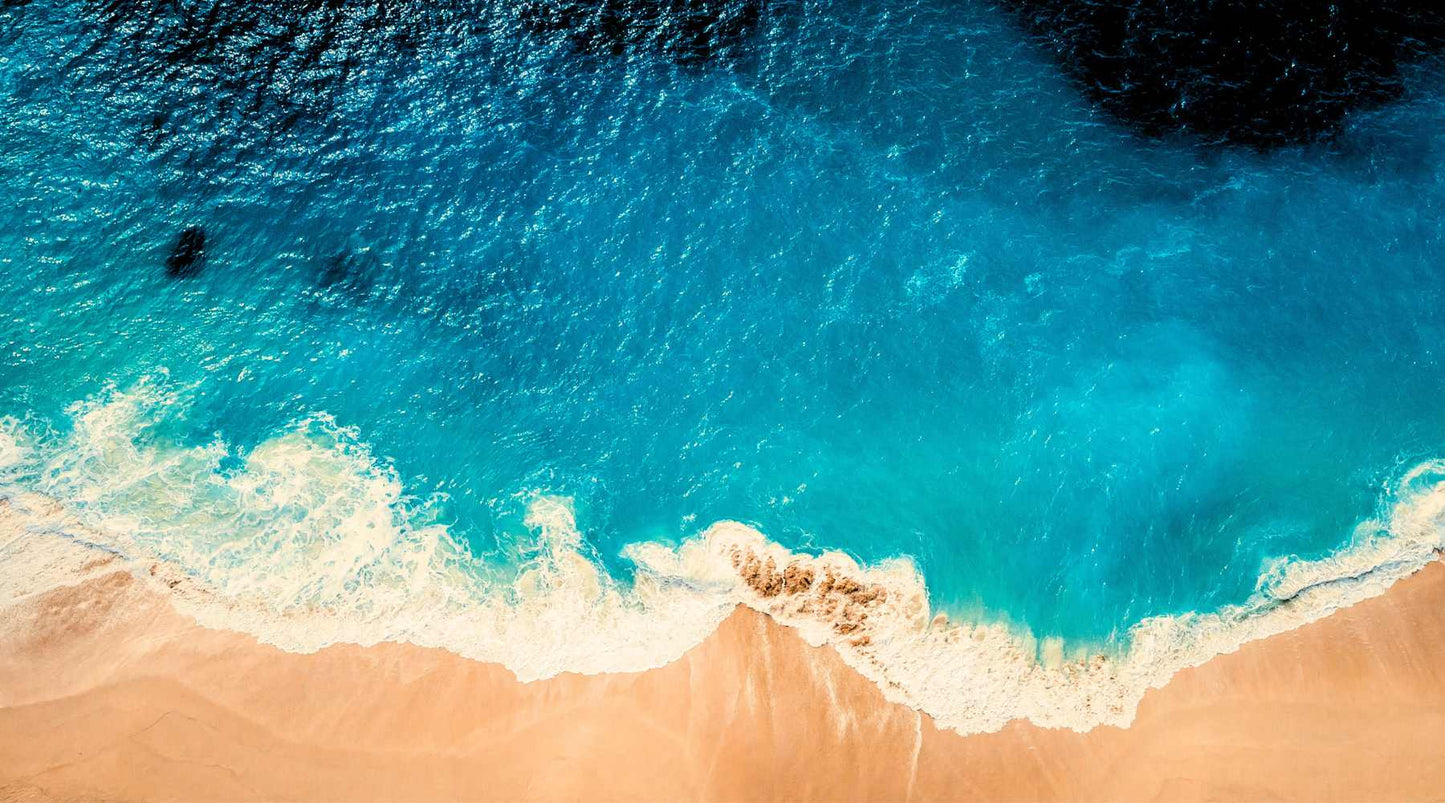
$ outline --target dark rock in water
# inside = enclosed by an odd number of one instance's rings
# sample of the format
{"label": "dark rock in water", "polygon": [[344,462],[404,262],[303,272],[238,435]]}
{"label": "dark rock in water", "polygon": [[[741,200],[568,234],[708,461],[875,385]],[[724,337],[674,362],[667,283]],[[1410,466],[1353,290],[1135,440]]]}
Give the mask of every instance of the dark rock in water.
{"label": "dark rock in water", "polygon": [[169,134],[167,127],[169,120],[169,116],[165,111],[153,113],[148,123],[143,126],[139,137],[140,143],[149,150],[153,151],[167,140]]}
{"label": "dark rock in water", "polygon": [[1105,4],[1092,0],[1003,0],[1018,16],[1026,28],[1059,56],[1065,69],[1100,107],[1146,136],[1193,133],[1217,142],[1243,143],[1263,147],[1313,140],[1333,132],[1351,109],[1391,99],[1401,92],[1399,65],[1439,48],[1445,39],[1445,5],[1433,0],[1140,0]]}
{"label": "dark rock in water", "polygon": [[318,286],[324,289],[337,291],[347,296],[360,297],[369,294],[372,288],[372,278],[367,268],[369,263],[349,250],[344,250],[333,255],[324,261],[316,279]]}
{"label": "dark rock in water", "polygon": [[200,226],[190,226],[181,233],[176,243],[172,248],[165,264],[167,274],[172,277],[180,278],[192,276],[198,273],[204,265],[205,232]]}
{"label": "dark rock in water", "polygon": [[344,283],[353,275],[352,268],[352,260],[348,251],[342,251],[328,258],[317,277],[317,283],[320,287],[329,288]]}
{"label": "dark rock in water", "polygon": [[566,35],[577,52],[600,55],[621,55],[629,49],[649,48],[667,55],[682,63],[701,64],[735,51],[757,29],[762,13],[762,0],[534,0],[522,8],[523,24],[536,35]]}

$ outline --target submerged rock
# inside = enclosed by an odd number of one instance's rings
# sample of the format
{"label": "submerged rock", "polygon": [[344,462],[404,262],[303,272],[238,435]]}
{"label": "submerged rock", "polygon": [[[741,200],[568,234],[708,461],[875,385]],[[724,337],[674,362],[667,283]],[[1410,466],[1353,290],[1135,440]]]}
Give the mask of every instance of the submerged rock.
{"label": "submerged rock", "polygon": [[1004,0],[1030,32],[1058,56],[1064,69],[1101,108],[1141,133],[1152,136],[1189,132],[1216,141],[1265,147],[1315,139],[1333,132],[1351,109],[1394,98],[1401,93],[1399,65],[1439,48],[1445,40],[1445,13],[1433,0],[1298,0],[1294,2],[1243,0],[1202,0],[1195,2],[1144,0],[1114,4],[1080,0]]}
{"label": "submerged rock", "polygon": [[349,251],[343,250],[326,259],[317,277],[317,283],[320,287],[327,288],[341,284],[345,284],[354,276],[353,265],[353,260]]}
{"label": "submerged rock", "polygon": [[167,274],[172,277],[181,278],[192,276],[198,273],[204,265],[205,255],[205,233],[201,226],[190,226],[181,232],[166,261],[165,265]]}
{"label": "submerged rock", "polygon": [[323,290],[338,292],[347,296],[362,297],[370,294],[373,284],[374,259],[365,259],[365,253],[359,255],[348,249],[343,249],[320,262],[316,278],[316,285]]}

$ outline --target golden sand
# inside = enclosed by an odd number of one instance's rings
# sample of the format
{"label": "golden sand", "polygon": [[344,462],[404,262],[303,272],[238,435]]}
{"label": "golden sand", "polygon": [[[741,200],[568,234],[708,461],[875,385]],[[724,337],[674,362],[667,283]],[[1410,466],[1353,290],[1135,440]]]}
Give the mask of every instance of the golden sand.
{"label": "golden sand", "polygon": [[124,572],[34,597],[0,613],[0,800],[916,800],[1445,800],[1445,569],[1437,562],[1380,597],[1183,672],[1145,697],[1133,726],[1073,733],[1015,722],[998,733],[965,737],[936,728],[928,716],[891,702],[827,648],[815,648],[763,615],[741,608],[714,634],[674,664],[639,674],[567,676],[522,685],[505,669],[410,645],[336,646],[311,655],[285,653],[239,634],[201,628]]}

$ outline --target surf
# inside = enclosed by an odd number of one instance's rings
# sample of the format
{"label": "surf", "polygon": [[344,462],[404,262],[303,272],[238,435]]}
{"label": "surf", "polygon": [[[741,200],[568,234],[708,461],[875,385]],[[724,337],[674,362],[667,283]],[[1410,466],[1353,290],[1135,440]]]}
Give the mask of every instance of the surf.
{"label": "surf", "polygon": [[703,640],[740,604],[768,614],[816,645],[828,644],[893,700],[914,707],[961,734],[994,731],[1014,719],[1078,730],[1129,723],[1142,696],[1183,669],[1374,596],[1435,559],[1445,544],[1445,460],[1421,461],[1388,486],[1374,515],[1361,521],[1337,549],[1321,557],[1278,556],[1262,565],[1249,598],[1215,609],[1143,618],[1112,644],[1067,642],[1002,619],[952,617],[933,602],[925,575],[907,554],[867,564],[841,552],[791,550],[743,522],[719,521],[676,543],[633,541],[620,551],[634,569],[626,579],[610,575],[579,525],[570,500],[533,490],[526,507],[527,544],[514,563],[483,561],[435,515],[439,500],[409,496],[398,474],[354,431],[321,414],[307,417],[247,450],[218,441],[190,446],[159,435],[166,415],[184,414],[182,395],[160,381],[106,391],[70,407],[71,424],[56,433],[11,416],[0,422],[0,586],[19,596],[77,582],[99,570],[94,555],[108,555],[205,626],[240,631],[287,650],[308,653],[336,643],[408,642],[503,665],[525,681],[561,674],[639,671],[669,663]]}

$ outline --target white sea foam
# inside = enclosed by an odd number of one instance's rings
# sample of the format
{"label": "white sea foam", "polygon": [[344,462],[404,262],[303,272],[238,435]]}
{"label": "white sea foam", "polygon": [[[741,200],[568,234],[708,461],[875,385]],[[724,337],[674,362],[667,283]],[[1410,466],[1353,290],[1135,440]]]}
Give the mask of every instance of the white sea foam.
{"label": "white sea foam", "polygon": [[23,465],[27,454],[27,434],[19,421],[10,417],[0,417],[0,479]]}
{"label": "white sea foam", "polygon": [[[154,425],[176,410],[177,398],[152,384],[77,404],[69,433],[42,440],[11,419],[0,422],[0,476],[9,488],[0,517],[0,599],[12,599],[121,565],[157,586],[204,625],[246,631],[288,650],[311,651],[336,642],[408,641],[506,665],[525,681],[565,672],[627,672],[666,664],[702,640],[740,603],[795,626],[810,643],[834,645],[847,662],[877,682],[891,699],[925,710],[943,725],[966,733],[994,730],[1013,718],[1082,730],[1101,724],[1128,724],[1142,694],[1179,671],[1252,640],[1289,629],[1376,594],[1433,559],[1445,536],[1445,460],[1421,464],[1402,478],[1378,520],[1362,523],[1349,546],[1323,560],[1282,559],[1268,568],[1250,600],[1218,611],[1149,619],[1133,627],[1122,654],[1065,661],[1060,650],[1002,625],[953,623],[934,614],[922,576],[907,558],[864,567],[843,554],[796,555],[742,523],[720,522],[681,544],[634,543],[623,551],[637,568],[630,583],[616,581],[590,557],[567,500],[539,495],[527,509],[530,545],[516,571],[497,571],[474,558],[435,518],[431,502],[406,497],[399,478],[350,431],[323,416],[313,417],[243,453],[218,442],[199,448],[168,443]],[[95,555],[115,556],[107,566],[96,566]]]}

